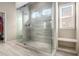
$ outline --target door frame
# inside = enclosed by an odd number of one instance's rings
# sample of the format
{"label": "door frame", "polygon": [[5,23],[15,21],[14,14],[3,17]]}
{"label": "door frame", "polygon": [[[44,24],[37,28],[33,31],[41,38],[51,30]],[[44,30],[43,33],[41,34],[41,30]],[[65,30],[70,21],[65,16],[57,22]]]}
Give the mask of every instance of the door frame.
{"label": "door frame", "polygon": [[[56,53],[58,46],[58,2],[54,2],[54,31],[55,29],[54,34],[54,38],[52,38],[53,45],[52,43],[53,46],[52,53],[53,56],[57,54]],[[53,14],[52,16],[52,21],[53,19]],[[53,5],[53,4],[52,3],[52,5]],[[53,9],[53,6],[52,7]],[[52,25],[53,27],[53,24]],[[53,34],[53,33],[52,32],[52,34]]]}
{"label": "door frame", "polygon": [[7,27],[6,23],[7,25],[6,20],[7,20],[6,17],[6,12],[5,11],[1,11],[0,9],[0,12],[4,15],[3,18],[3,29],[4,37],[3,35],[4,39],[3,42],[5,43],[7,40],[7,30],[6,25]]}

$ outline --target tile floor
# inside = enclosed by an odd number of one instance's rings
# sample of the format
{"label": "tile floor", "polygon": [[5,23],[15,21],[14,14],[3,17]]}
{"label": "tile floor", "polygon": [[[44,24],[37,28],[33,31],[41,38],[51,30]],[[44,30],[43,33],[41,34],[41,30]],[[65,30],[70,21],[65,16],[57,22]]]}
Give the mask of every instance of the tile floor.
{"label": "tile floor", "polygon": [[[41,51],[33,49],[32,47],[27,46],[25,47],[23,46],[19,43],[14,40],[10,41],[5,42],[7,43],[1,43],[0,41],[0,56],[46,56],[50,55],[44,52],[41,53]],[[73,56],[73,54],[64,53],[59,51],[57,51],[56,54],[56,56]]]}

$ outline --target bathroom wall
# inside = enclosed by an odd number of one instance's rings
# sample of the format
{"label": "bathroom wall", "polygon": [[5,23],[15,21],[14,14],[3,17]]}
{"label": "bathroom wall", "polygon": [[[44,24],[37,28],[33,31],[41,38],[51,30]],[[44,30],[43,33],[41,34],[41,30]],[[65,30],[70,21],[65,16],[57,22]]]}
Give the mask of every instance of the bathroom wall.
{"label": "bathroom wall", "polygon": [[[76,33],[75,25],[75,11],[74,13],[75,9],[74,7],[73,11],[73,15],[72,16],[74,17],[62,18],[59,17],[59,24],[58,23],[59,27],[59,34],[58,32],[59,37],[64,38],[68,38],[75,39],[76,38],[76,34],[75,31]],[[74,23],[69,23],[73,26],[70,28],[60,28],[60,26],[61,22],[60,24],[61,19],[66,20],[70,20],[74,21]],[[59,5],[59,15],[60,17],[60,8],[66,5],[68,6],[69,5],[73,5],[73,8],[74,6],[75,8],[74,3],[65,3],[67,4],[63,3],[65,4],[61,3]],[[68,13],[70,12],[69,10]],[[63,23],[64,23],[64,22],[63,21]],[[69,26],[69,25],[68,24],[68,26]],[[63,25],[63,27],[64,27],[64,26]],[[74,28],[73,29],[73,27],[74,27]]]}
{"label": "bathroom wall", "polygon": [[16,39],[16,6],[14,2],[0,2],[0,12],[5,12],[6,13],[5,26],[5,39],[7,40],[11,40]]}
{"label": "bathroom wall", "polygon": [[76,33],[77,41],[77,51],[79,56],[79,2],[77,2],[76,5],[76,23],[77,21],[76,25],[77,29]]}

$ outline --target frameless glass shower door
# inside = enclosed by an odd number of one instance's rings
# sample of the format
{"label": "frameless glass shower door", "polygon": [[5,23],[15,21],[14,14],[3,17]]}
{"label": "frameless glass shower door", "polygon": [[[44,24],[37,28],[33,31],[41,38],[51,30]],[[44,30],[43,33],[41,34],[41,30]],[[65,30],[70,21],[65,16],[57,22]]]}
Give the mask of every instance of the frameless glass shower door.
{"label": "frameless glass shower door", "polygon": [[31,16],[31,34],[32,42],[34,42],[33,45],[34,43],[36,47],[36,44],[35,43],[39,44],[37,46],[40,50],[47,51],[49,53],[51,53],[51,49],[52,39],[52,31],[51,22],[52,18],[51,20],[52,12],[52,3],[36,3],[30,6],[31,14],[30,12]]}
{"label": "frameless glass shower door", "polygon": [[23,39],[20,41],[23,43],[34,49],[34,50],[38,52],[34,53],[32,53],[32,55],[36,54],[37,55],[52,55],[53,42],[55,39],[54,40],[55,32],[55,21],[54,17],[55,19],[54,14],[55,10],[54,12],[55,7],[54,3],[50,2],[33,2],[35,3],[30,3],[25,6],[21,8],[22,12],[22,17],[23,27],[22,32],[23,30]]}

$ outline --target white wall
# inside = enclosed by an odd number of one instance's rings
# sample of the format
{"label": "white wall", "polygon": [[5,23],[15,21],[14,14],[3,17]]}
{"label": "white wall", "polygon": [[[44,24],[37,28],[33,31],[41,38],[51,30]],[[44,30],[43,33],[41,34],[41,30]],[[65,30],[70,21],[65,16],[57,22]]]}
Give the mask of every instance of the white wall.
{"label": "white wall", "polygon": [[77,37],[76,35],[77,39],[77,51],[79,56],[79,2],[77,3],[76,4],[76,23],[77,21],[76,25],[77,29],[76,33]]}
{"label": "white wall", "polygon": [[8,40],[11,40],[16,39],[16,6],[14,2],[0,2],[0,12],[6,12],[6,15],[5,24],[6,22],[5,27],[5,31],[6,37],[4,37]]}

